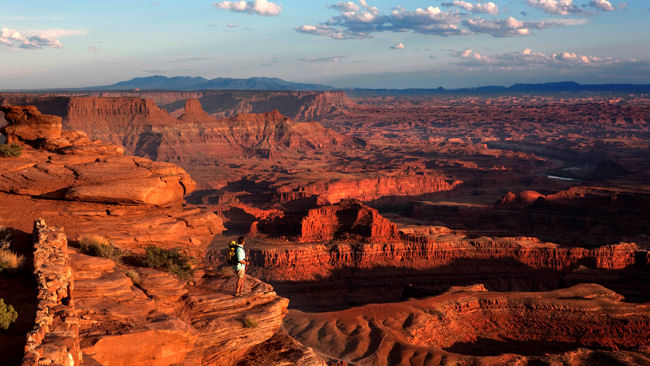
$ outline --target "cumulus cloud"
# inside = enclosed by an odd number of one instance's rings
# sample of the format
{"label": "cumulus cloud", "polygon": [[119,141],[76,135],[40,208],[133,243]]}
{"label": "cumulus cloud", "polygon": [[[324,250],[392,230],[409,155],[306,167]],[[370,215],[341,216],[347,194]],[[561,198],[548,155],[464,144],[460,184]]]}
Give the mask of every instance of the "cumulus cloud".
{"label": "cumulus cloud", "polygon": [[472,3],[465,1],[459,0],[455,0],[452,2],[446,2],[442,3],[442,6],[449,7],[457,7],[462,8],[470,12],[477,13],[498,14],[499,12],[498,7],[495,3],[491,2],[481,3]]}
{"label": "cumulus cloud", "polygon": [[572,13],[580,13],[581,11],[579,8],[572,4],[572,0],[527,0],[528,4],[532,6],[540,9],[545,12],[553,14],[566,15]]}
{"label": "cumulus cloud", "polygon": [[608,0],[591,0],[589,4],[590,6],[598,9],[603,11],[607,11],[610,12],[616,10]]}
{"label": "cumulus cloud", "polygon": [[525,70],[530,69],[583,67],[602,66],[618,64],[623,61],[608,57],[599,57],[579,54],[574,52],[566,51],[549,54],[533,51],[530,47],[518,52],[509,52],[488,56],[477,53],[470,49],[453,53],[451,55],[461,60],[457,64],[463,66],[474,68],[484,68],[504,70]]}
{"label": "cumulus cloud", "polygon": [[276,16],[281,12],[282,8],[280,5],[266,0],[256,0],[252,1],[222,1],[213,3],[213,6],[222,9],[230,10],[236,12],[244,12],[250,14],[255,14],[265,16]]}
{"label": "cumulus cloud", "polygon": [[328,37],[339,40],[348,39],[354,39],[367,38],[370,36],[366,33],[360,32],[353,32],[349,30],[345,29],[340,29],[320,24],[322,25],[305,25],[295,28],[296,31],[302,33],[323,36]]}
{"label": "cumulus cloud", "polygon": [[471,32],[489,34],[495,37],[505,37],[524,36],[530,34],[530,29],[544,29],[563,26],[583,24],[586,21],[582,19],[562,19],[546,21],[520,21],[513,17],[508,17],[507,19],[499,20],[488,20],[481,18],[474,18],[463,21],[463,23]]}
{"label": "cumulus cloud", "polygon": [[20,32],[16,30],[5,27],[0,30],[0,44],[16,48],[29,49],[33,50],[47,48],[63,48],[62,43],[57,39],[66,36],[82,35],[86,32],[79,30],[53,29],[33,32],[28,35],[24,35]]}
{"label": "cumulus cloud", "polygon": [[390,47],[392,49],[401,50],[405,48],[405,45],[401,42],[398,43]]}
{"label": "cumulus cloud", "polygon": [[[511,17],[506,19],[488,20],[479,17],[473,18],[468,18],[468,14],[455,10],[442,11],[438,6],[429,6],[425,8],[417,8],[411,11],[399,6],[392,9],[390,13],[381,13],[376,7],[370,6],[365,0],[360,2],[350,1],[341,1],[327,6],[339,13],[326,21],[315,25],[305,25],[294,28],[297,32],[328,37],[335,39],[351,39],[368,38],[377,32],[412,32],[430,35],[447,36],[477,33],[484,33],[499,37],[520,36],[530,34],[530,30],[579,24],[580,20],[575,20],[574,24],[567,20],[523,22]],[[456,0],[450,3],[442,3],[470,10],[474,13],[480,12],[492,14],[498,14],[498,8],[493,2],[486,2],[472,3],[460,0]]]}

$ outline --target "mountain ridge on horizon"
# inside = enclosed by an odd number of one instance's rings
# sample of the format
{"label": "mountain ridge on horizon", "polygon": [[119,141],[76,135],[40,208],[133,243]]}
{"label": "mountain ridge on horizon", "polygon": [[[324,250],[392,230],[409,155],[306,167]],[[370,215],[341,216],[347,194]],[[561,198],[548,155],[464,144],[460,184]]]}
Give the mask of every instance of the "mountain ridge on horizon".
{"label": "mountain ridge on horizon", "polygon": [[650,93],[650,84],[609,83],[605,84],[583,84],[573,81],[567,81],[532,83],[515,83],[509,86],[492,85],[458,88],[445,88],[441,86],[436,88],[336,88],[328,85],[292,82],[272,77],[254,77],[243,79],[218,77],[213,79],[201,77],[179,76],[169,77],[161,75],[138,77],[108,85],[76,88],[59,88],[16,90],[7,90],[3,92],[38,91],[127,91],[132,90],[149,91],[156,90],[179,91],[224,90],[259,91],[342,91],[361,94],[466,94],[491,94],[536,93],[588,92],[605,93]]}

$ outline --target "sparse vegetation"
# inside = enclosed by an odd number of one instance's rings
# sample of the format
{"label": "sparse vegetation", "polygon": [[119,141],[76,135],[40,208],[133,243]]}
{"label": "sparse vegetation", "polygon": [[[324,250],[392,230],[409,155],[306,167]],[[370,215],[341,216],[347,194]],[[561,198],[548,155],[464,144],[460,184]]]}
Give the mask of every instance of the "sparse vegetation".
{"label": "sparse vegetation", "polygon": [[10,325],[16,321],[18,317],[18,315],[12,305],[5,304],[4,299],[0,298],[0,329],[8,329]]}
{"label": "sparse vegetation", "polygon": [[24,257],[10,250],[6,249],[0,249],[0,272],[4,270],[17,270],[21,268],[24,262]]}
{"label": "sparse vegetation", "polygon": [[12,231],[8,228],[0,225],[0,272],[7,270],[16,270],[21,268],[24,262],[24,257],[11,250],[10,249],[10,240],[12,235]]}
{"label": "sparse vegetation", "polygon": [[143,263],[145,266],[157,269],[165,270],[174,274],[180,278],[184,279],[188,279],[191,275],[193,271],[192,265],[190,257],[183,253],[178,248],[170,249],[165,249],[154,246],[150,246],[146,248],[146,254]]}
{"label": "sparse vegetation", "polygon": [[0,225],[0,249],[9,249],[10,241],[12,234],[13,234],[10,228],[8,228],[2,225]]}
{"label": "sparse vegetation", "polygon": [[130,278],[134,285],[138,285],[140,282],[140,276],[138,272],[132,269],[124,269],[122,270],[126,276]]}
{"label": "sparse vegetation", "polygon": [[258,323],[258,322],[250,318],[246,317],[247,318],[244,318],[242,322],[244,328],[257,328],[259,324]]}
{"label": "sparse vegetation", "polygon": [[15,143],[11,143],[13,144],[1,144],[0,147],[0,157],[17,157],[21,156],[22,152],[22,147]]}
{"label": "sparse vegetation", "polygon": [[80,248],[86,253],[93,256],[108,258],[113,260],[117,260],[121,257],[122,253],[120,249],[112,245],[109,239],[102,236],[96,235],[86,235],[80,237],[78,241]]}

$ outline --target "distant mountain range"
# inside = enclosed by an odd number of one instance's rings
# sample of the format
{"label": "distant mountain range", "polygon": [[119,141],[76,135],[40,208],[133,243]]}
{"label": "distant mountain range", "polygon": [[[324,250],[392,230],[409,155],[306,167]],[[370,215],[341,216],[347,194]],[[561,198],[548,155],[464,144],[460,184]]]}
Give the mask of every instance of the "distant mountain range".
{"label": "distant mountain range", "polygon": [[207,79],[202,77],[186,77],[188,76],[168,77],[157,75],[148,77],[139,77],[109,85],[84,88],[79,88],[85,90],[131,90],[135,89],[144,90],[283,90],[306,91],[335,90],[330,86],[322,85],[290,82],[277,78],[255,77],[246,79],[224,78]]}
{"label": "distant mountain range", "polygon": [[593,93],[632,93],[636,94],[643,93],[650,93],[650,84],[581,84],[571,81],[566,81],[562,82],[554,82],[527,84],[515,84],[509,87],[501,86],[486,86],[465,88],[447,89],[441,87],[433,89],[420,89],[416,88],[408,89],[351,89],[347,94],[360,96],[369,95],[393,95],[397,94],[404,95],[416,95],[443,94],[455,95],[462,94],[469,95],[492,94],[500,94],[504,95],[513,94],[537,94],[560,93],[578,93],[582,92]]}
{"label": "distant mountain range", "polygon": [[591,93],[602,94],[606,93],[621,94],[629,93],[636,94],[650,94],[650,84],[581,84],[571,81],[522,84],[515,84],[509,87],[496,85],[464,88],[447,89],[442,87],[436,88],[384,89],[356,88],[336,88],[326,85],[290,82],[278,78],[254,77],[245,79],[227,78],[220,78],[208,79],[201,77],[193,77],[185,76],[169,77],[156,75],[147,77],[139,77],[109,85],[78,88],[37,90],[41,91],[75,92],[90,91],[105,91],[158,90],[181,91],[216,90],[246,90],[269,91],[323,91],[340,90],[344,91],[350,96],[414,95],[484,95],[495,94],[499,95],[520,94],[577,93]]}

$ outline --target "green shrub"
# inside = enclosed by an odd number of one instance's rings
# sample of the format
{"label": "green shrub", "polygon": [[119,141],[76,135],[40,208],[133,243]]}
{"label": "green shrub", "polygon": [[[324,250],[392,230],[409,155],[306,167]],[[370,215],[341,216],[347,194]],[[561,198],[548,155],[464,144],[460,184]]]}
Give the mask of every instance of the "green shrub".
{"label": "green shrub", "polygon": [[17,144],[14,143],[10,144],[1,144],[0,147],[0,157],[19,157],[22,153],[22,147]]}
{"label": "green shrub", "polygon": [[180,252],[180,250],[176,248],[172,249],[165,249],[154,246],[150,246],[146,248],[146,254],[144,260],[144,265],[151,268],[165,270],[174,274],[180,278],[186,279],[190,277],[193,271],[191,260],[189,256]]}
{"label": "green shrub", "polygon": [[86,236],[81,236],[78,240],[81,249],[86,253],[93,256],[108,258],[114,260],[119,259],[122,254],[120,249],[112,245],[109,239],[102,236],[94,235],[84,235]]}
{"label": "green shrub", "polygon": [[0,298],[0,329],[8,329],[10,325],[16,321],[18,317],[18,315],[13,306],[5,304],[4,299]]}
{"label": "green shrub", "polygon": [[254,320],[249,318],[244,318],[242,322],[244,328],[256,328],[258,327],[258,323]]}

